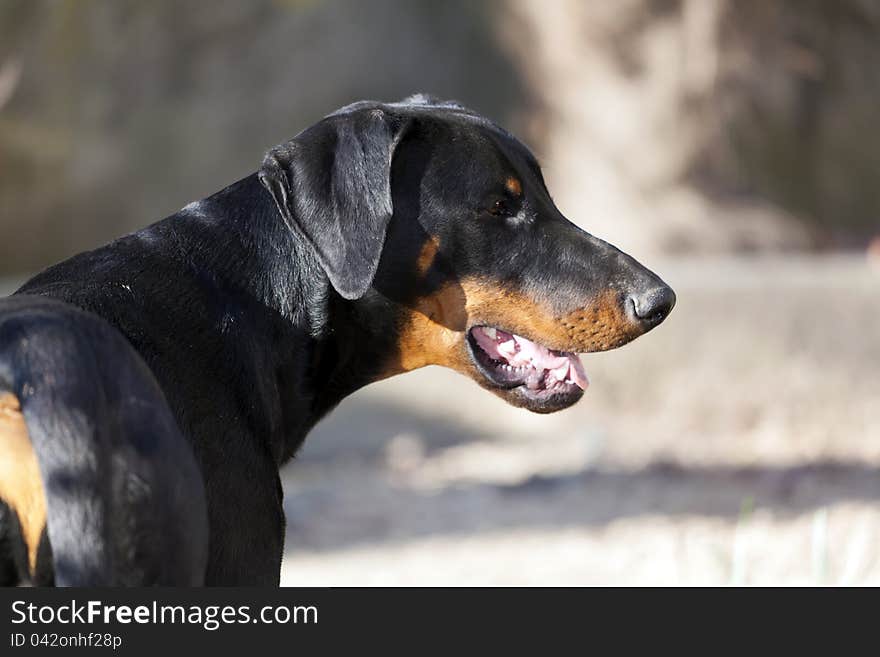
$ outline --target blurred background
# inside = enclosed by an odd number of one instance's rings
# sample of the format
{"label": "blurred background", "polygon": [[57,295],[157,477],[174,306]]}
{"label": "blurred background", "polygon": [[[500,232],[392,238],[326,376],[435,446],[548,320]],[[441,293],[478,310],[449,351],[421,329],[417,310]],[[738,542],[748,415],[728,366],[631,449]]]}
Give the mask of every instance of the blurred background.
{"label": "blurred background", "polygon": [[678,308],[658,330],[617,351],[583,357],[593,384],[581,404],[553,416],[536,416],[507,406],[462,377],[433,367],[369,387],[348,399],[313,432],[299,458],[284,470],[289,537],[282,582],[292,585],[401,584],[880,584],[880,129],[880,1],[865,0],[619,0],[613,3],[570,0],[369,0],[151,0],[0,0],[0,293],[8,293],[31,272],[163,217],[255,170],[264,152],[339,106],[361,98],[396,100],[419,90],[459,100],[504,124],[535,150],[560,210],[579,225],[621,247],[663,276],[678,292]]}

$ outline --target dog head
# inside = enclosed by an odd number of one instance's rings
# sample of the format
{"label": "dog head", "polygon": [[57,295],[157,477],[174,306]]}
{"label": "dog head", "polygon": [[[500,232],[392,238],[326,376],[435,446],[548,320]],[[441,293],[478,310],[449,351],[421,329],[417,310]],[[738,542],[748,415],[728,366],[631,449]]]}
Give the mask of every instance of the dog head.
{"label": "dog head", "polygon": [[673,308],[676,295],[663,281],[626,254],[575,226],[554,205],[534,156],[523,144],[492,122],[459,105],[419,96],[394,104],[364,102],[343,108],[268,154],[259,175],[289,227],[311,245],[335,292],[361,309],[358,315],[390,336],[377,360],[375,379],[433,364],[449,367],[468,376],[511,403],[540,413],[569,407],[581,397],[589,382],[576,354],[617,348],[661,323]]}

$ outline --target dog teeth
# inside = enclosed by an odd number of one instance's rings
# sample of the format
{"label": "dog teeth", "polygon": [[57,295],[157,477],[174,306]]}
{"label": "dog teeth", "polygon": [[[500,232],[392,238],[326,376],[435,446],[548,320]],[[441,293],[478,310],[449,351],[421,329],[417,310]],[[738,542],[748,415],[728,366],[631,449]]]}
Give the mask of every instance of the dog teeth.
{"label": "dog teeth", "polygon": [[497,333],[497,329],[490,327],[484,327],[483,332],[490,338],[494,340],[496,339]]}
{"label": "dog teeth", "polygon": [[537,369],[528,365],[514,366],[508,363],[498,363],[496,366],[505,371],[522,375],[527,372],[533,370]]}

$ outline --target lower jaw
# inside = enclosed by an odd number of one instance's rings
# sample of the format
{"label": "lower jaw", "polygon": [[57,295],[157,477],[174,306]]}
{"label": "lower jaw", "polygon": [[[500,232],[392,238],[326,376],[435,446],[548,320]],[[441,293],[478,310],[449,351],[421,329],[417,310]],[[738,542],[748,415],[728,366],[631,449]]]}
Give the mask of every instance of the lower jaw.
{"label": "lower jaw", "polygon": [[570,407],[582,398],[584,392],[578,385],[563,383],[545,388],[531,389],[524,383],[507,382],[494,375],[491,364],[481,362],[481,358],[477,354],[483,354],[479,347],[472,342],[472,338],[468,335],[468,349],[471,362],[475,368],[477,381],[481,386],[494,393],[512,405],[523,408],[536,413],[551,413]]}
{"label": "lower jaw", "polygon": [[496,388],[490,389],[511,404],[538,413],[552,413],[570,407],[582,398],[584,391],[576,386],[572,387],[567,386],[561,390],[550,389],[533,391],[524,386],[518,386],[514,388],[505,390]]}

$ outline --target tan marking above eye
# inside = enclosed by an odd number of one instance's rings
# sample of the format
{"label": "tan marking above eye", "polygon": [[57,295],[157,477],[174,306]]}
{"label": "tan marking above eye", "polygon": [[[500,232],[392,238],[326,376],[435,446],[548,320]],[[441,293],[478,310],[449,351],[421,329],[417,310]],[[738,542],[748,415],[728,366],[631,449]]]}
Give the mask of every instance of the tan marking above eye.
{"label": "tan marking above eye", "polygon": [[522,186],[520,181],[516,177],[510,176],[505,181],[505,187],[509,193],[517,197],[521,196],[522,192]]}
{"label": "tan marking above eye", "polygon": [[13,394],[0,392],[0,497],[17,515],[28,554],[28,560],[31,573],[35,572],[37,555],[41,535],[46,522],[46,506],[43,485],[36,456],[32,446],[18,399]]}
{"label": "tan marking above eye", "polygon": [[416,263],[416,269],[419,276],[424,277],[431,268],[434,263],[439,247],[439,240],[435,237],[430,237],[423,245]]}

